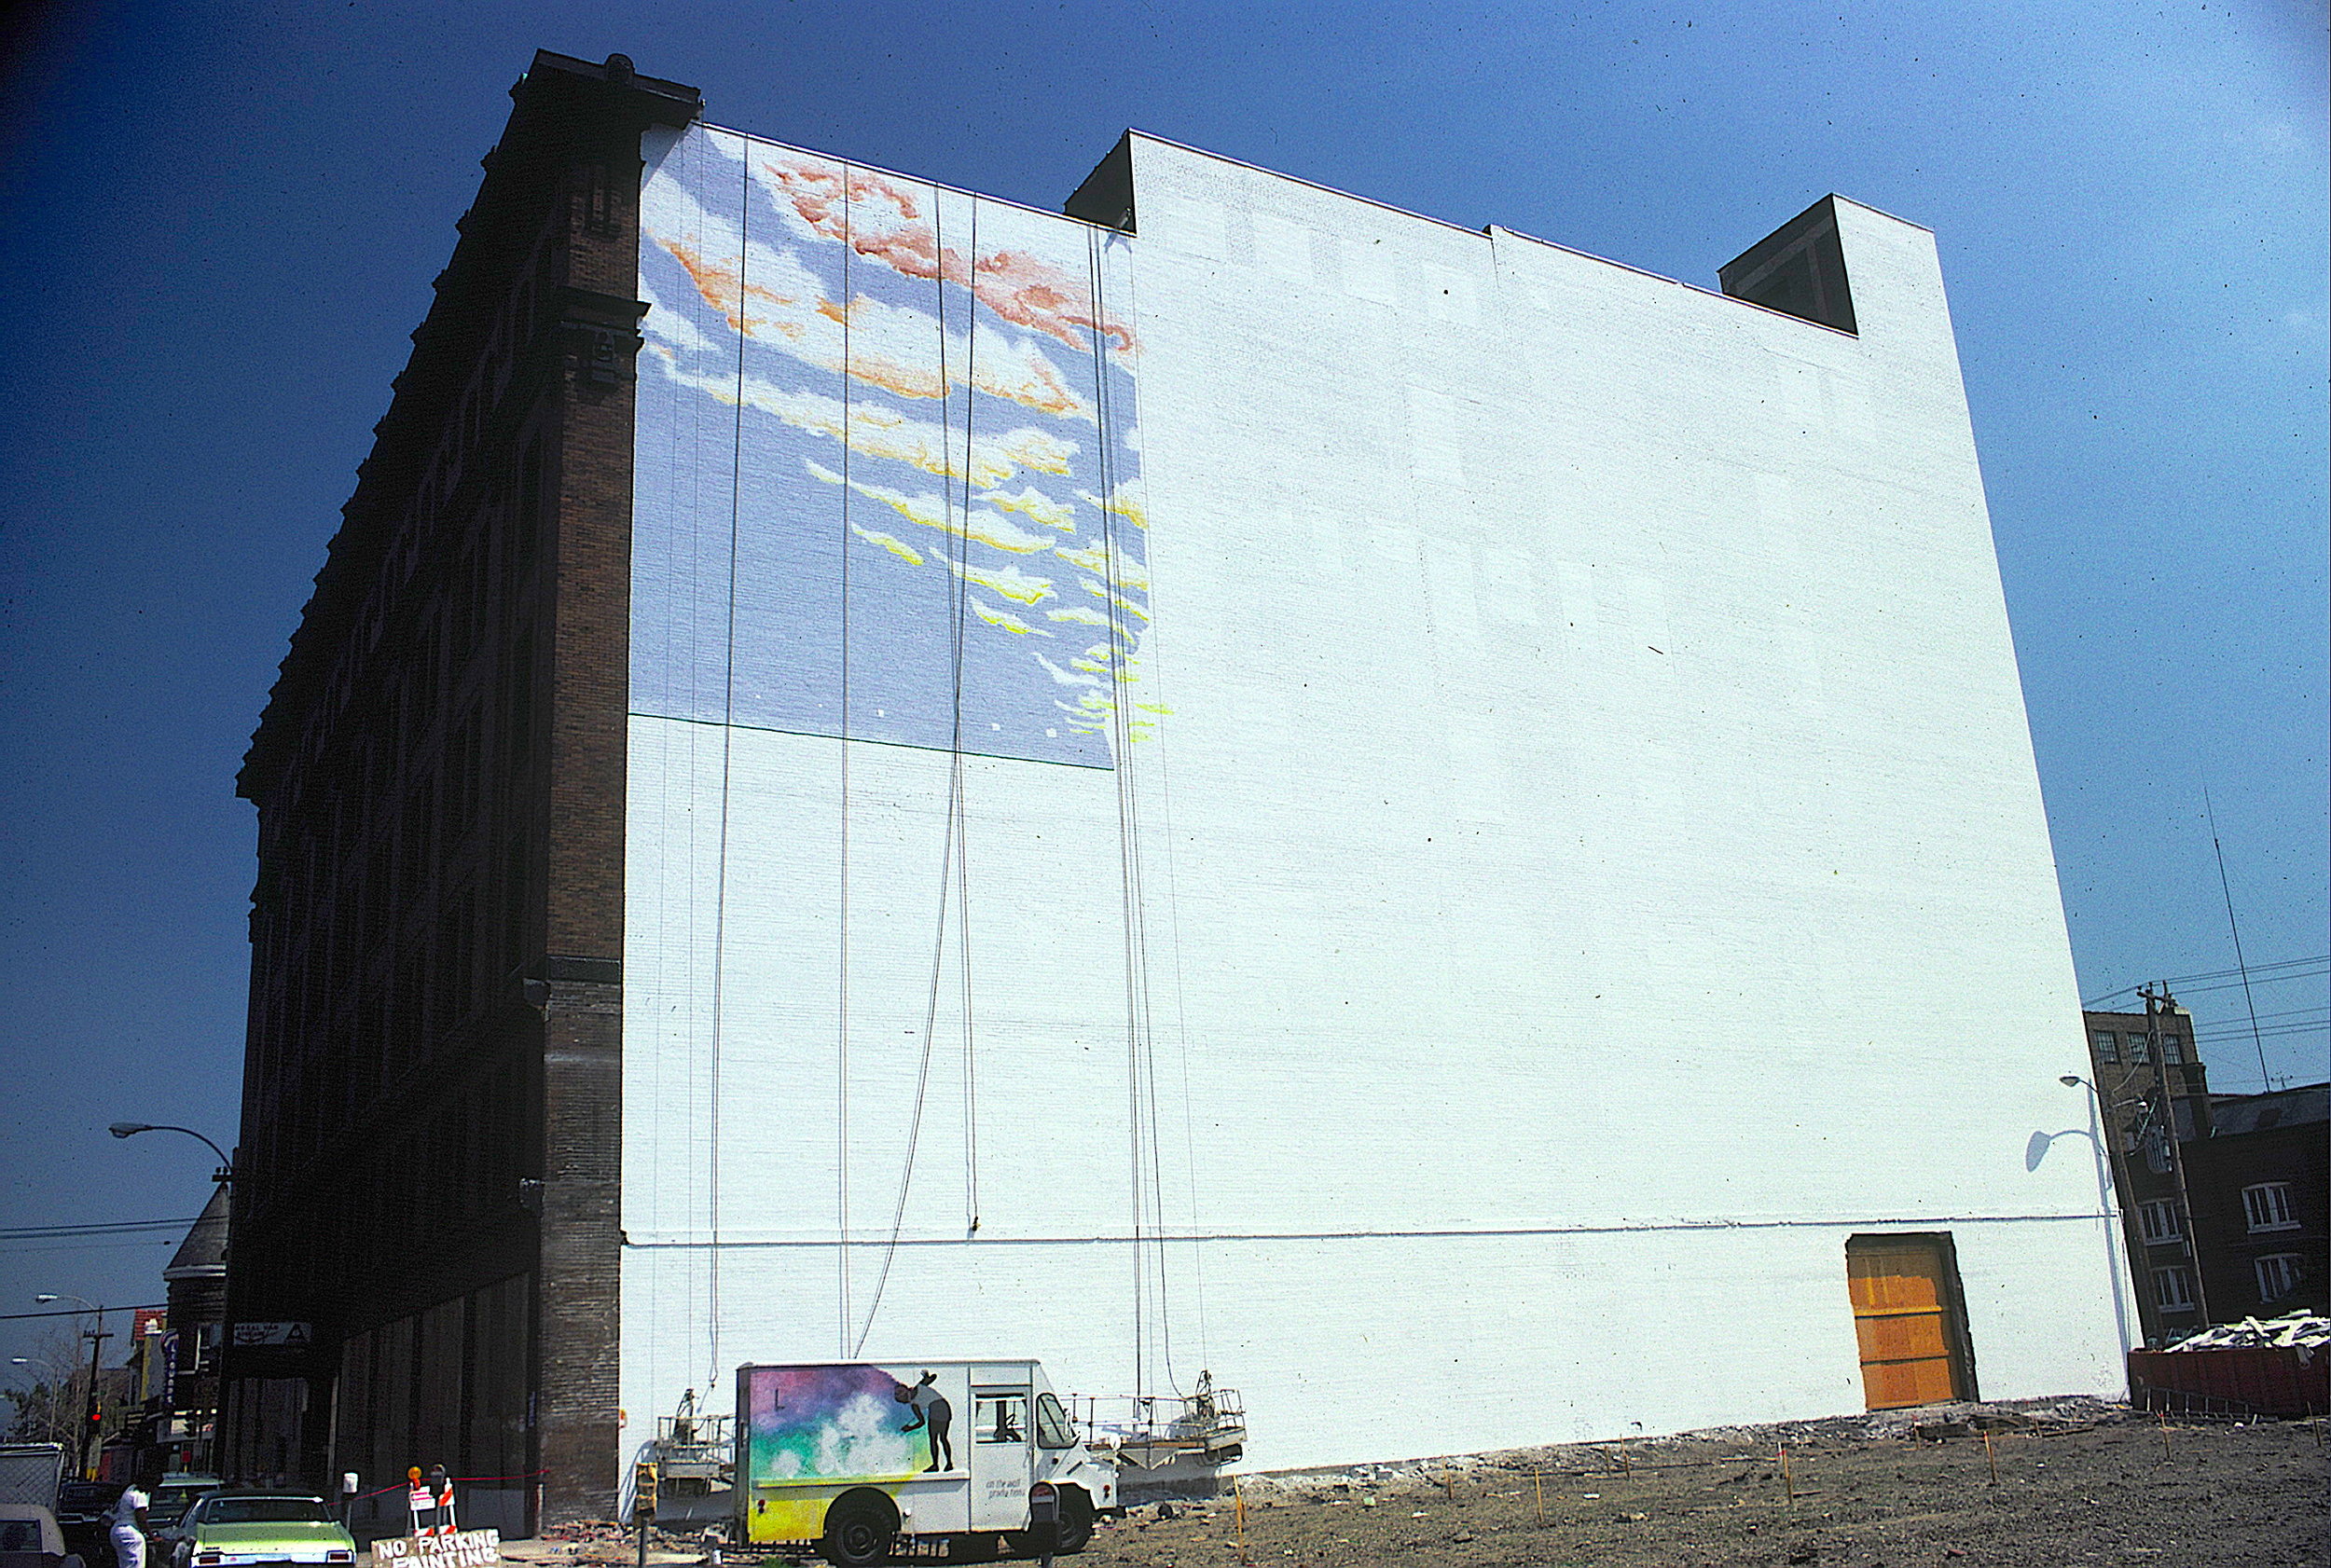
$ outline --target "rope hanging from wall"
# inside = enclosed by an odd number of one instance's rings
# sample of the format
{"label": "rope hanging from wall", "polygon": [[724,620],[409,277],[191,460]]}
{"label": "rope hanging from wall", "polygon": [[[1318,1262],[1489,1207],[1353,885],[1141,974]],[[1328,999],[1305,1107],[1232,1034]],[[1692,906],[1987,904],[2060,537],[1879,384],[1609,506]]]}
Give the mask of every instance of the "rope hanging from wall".
{"label": "rope hanging from wall", "polygon": [[[968,331],[961,507],[965,529],[946,530],[950,564],[948,597],[952,705],[949,783],[943,832],[939,892],[915,1099],[892,1218],[880,1265],[850,1356],[861,1355],[876,1316],[901,1239],[917,1159],[936,1040],[951,906],[957,933],[964,1078],[966,1238],[974,1236],[980,1227],[977,1178],[975,1072],[963,719],[963,654],[968,604],[969,520],[977,385],[977,305],[974,286]],[[944,425],[951,432],[952,401],[945,271],[936,282]],[[942,475],[944,502],[950,521],[956,514],[956,475]],[[944,205],[933,199],[934,247],[944,255]],[[977,258],[977,199],[972,202],[970,254]]]}

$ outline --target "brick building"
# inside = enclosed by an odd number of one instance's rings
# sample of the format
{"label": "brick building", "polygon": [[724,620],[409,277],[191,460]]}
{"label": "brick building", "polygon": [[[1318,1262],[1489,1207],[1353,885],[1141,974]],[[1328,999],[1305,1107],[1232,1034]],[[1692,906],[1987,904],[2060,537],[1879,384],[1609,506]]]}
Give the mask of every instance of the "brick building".
{"label": "brick building", "polygon": [[2200,1247],[2199,1262],[2214,1323],[2331,1307],[2331,1246],[2326,1244],[2326,1189],[2331,1179],[2331,1087],[2321,1083],[2262,1093],[2213,1095],[2210,1135],[2184,1149]]}
{"label": "brick building", "polygon": [[141,1384],[145,1394],[144,1424],[136,1438],[142,1453],[138,1473],[213,1473],[222,1348],[225,1341],[229,1213],[228,1190],[224,1184],[214,1193],[163,1271],[168,1304],[158,1332],[145,1339],[141,1351],[147,1364]]}
{"label": "brick building", "polygon": [[305,1327],[230,1349],[222,1468],[234,1477],[400,1476],[411,1462],[492,1479],[467,1489],[463,1519],[516,1531],[531,1527],[537,1474],[604,1483],[615,1465],[612,1432],[624,663],[640,132],[695,117],[692,89],[555,59],[529,74],[383,420],[239,778],[260,818],[248,1061],[235,1196],[232,1320]]}
{"label": "brick building", "polygon": [[[1954,1392],[2001,1398],[2117,1386],[2115,1254],[2092,1162],[2025,1157],[2083,1056],[2078,1005],[1938,260],[1925,229],[1825,197],[1695,289],[1499,227],[1457,227],[1133,132],[1055,214],[702,125],[692,89],[546,54],[525,77],[241,776],[261,822],[222,1466],[232,1475],[386,1478],[445,1462],[479,1525],[609,1509],[623,1465],[690,1389],[719,1396],[739,1362],[1036,1352],[1070,1392],[1149,1396],[1217,1373],[1244,1391],[1253,1462],[1293,1466],[1831,1412]],[[1952,1052],[1912,1052],[1937,973],[1990,1000]],[[1707,1042],[1709,1007],[1749,999],[1788,1026],[1749,1049]]]}
{"label": "brick building", "polygon": [[2093,1086],[2104,1109],[2108,1156],[2121,1217],[2143,1345],[2153,1346],[2189,1334],[2211,1320],[2203,1315],[2204,1294],[2178,1162],[2194,1137],[2209,1135],[2213,1114],[2205,1067],[2197,1052],[2190,1014],[2172,1003],[2156,1012],[2086,1011]]}

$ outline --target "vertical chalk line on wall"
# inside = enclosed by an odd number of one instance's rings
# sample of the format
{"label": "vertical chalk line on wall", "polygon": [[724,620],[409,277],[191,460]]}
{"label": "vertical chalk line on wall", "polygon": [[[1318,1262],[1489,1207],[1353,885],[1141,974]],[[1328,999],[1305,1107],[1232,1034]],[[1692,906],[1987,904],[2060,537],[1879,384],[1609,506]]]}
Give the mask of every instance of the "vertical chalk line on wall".
{"label": "vertical chalk line on wall", "polygon": [[1106,588],[1110,594],[1112,655],[1110,664],[1110,743],[1112,754],[1113,789],[1120,822],[1120,875],[1125,1023],[1129,1198],[1132,1205],[1133,1394],[1137,1414],[1143,1409],[1146,1361],[1144,1340],[1146,1292],[1143,1249],[1144,1215],[1140,1124],[1139,1059],[1135,986],[1136,943],[1133,932],[1131,872],[1128,860],[1124,780],[1130,767],[1119,721],[1121,690],[1116,675],[1124,649],[1124,633],[1118,628],[1118,618],[1127,612],[1115,600],[1116,580],[1109,487],[1109,435],[1097,276],[1098,255],[1094,235],[1088,230],[1088,277],[1094,321],[1092,331],[1099,473],[1097,479]]}
{"label": "vertical chalk line on wall", "polygon": [[[861,1355],[878,1312],[901,1240],[917,1158],[935,1045],[938,1001],[942,990],[951,897],[959,902],[967,1075],[971,1044],[967,873],[962,869],[962,654],[968,580],[960,570],[949,570],[947,585],[953,669],[950,793],[944,822],[938,901],[914,1108],[890,1228],[876,1277],[850,1355]],[[952,567],[968,567],[968,524],[973,428],[970,403],[976,391],[976,276],[966,279],[972,291],[966,376],[967,402],[962,534],[942,530],[942,545]],[[946,306],[943,202],[935,186],[932,195],[934,249],[940,258],[936,290],[943,432],[951,430],[952,387]],[[954,519],[954,475],[942,473],[944,521]],[[973,198],[970,249],[976,267],[976,201]],[[952,468],[952,453],[943,445],[944,468]],[[978,1230],[975,1200],[968,1231]],[[967,1080],[967,1144],[970,1108]]]}
{"label": "vertical chalk line on wall", "polygon": [[[966,1238],[974,1237],[981,1227],[978,1178],[976,1090],[967,798],[963,742],[964,653],[970,585],[968,574],[959,574],[952,607],[952,672],[953,693],[950,797],[957,870],[963,1050]],[[963,531],[957,541],[958,554],[969,565],[969,511],[973,471],[977,383],[978,196],[969,194],[969,230],[965,283],[967,294],[966,411],[963,481]],[[944,312],[945,280],[945,247],[939,253],[939,293]],[[941,205],[934,197],[934,231]],[[944,323],[941,352],[945,353]]]}
{"label": "vertical chalk line on wall", "polygon": [[849,516],[851,434],[851,260],[854,251],[855,168],[843,163],[842,344],[841,390],[842,403],[839,669],[839,782],[836,1090],[838,1345],[845,1359],[850,1355],[850,1309],[848,1176],[848,1021],[849,941],[850,627]]}
{"label": "vertical chalk line on wall", "polygon": [[[1171,748],[1166,739],[1167,715],[1161,711],[1152,714],[1163,834],[1168,951],[1171,960],[1176,1040],[1179,1055],[1190,1224],[1193,1237],[1199,1229],[1200,1202],[1190,1073],[1190,1054],[1179,922],[1170,770]],[[1196,1316],[1199,1359],[1203,1369],[1211,1363],[1203,1267],[1203,1245],[1193,1238],[1188,1248]],[[1129,259],[1123,274],[1126,319],[1138,323],[1142,318],[1138,298],[1138,270]],[[1125,381],[1133,406],[1129,417],[1136,430],[1141,428],[1140,380],[1138,373]],[[1142,516],[1155,518],[1149,498],[1147,464],[1137,469],[1134,482],[1139,492]],[[1144,543],[1144,568],[1152,585],[1150,602],[1152,617],[1156,614],[1154,569],[1150,566],[1149,541]],[[1104,263],[1111,241],[1100,241]],[[1156,668],[1154,641],[1151,667]]]}
{"label": "vertical chalk line on wall", "polygon": [[[1179,1387],[1172,1366],[1168,1266],[1163,1232],[1162,1177],[1150,1007],[1138,797],[1133,752],[1134,730],[1125,667],[1138,637],[1132,627],[1117,625],[1117,615],[1132,613],[1124,608],[1113,445],[1113,400],[1108,371],[1108,315],[1103,276],[1106,259],[1097,227],[1087,232],[1099,475],[1103,554],[1112,607],[1110,716],[1120,831],[1128,1071],[1129,1166],[1134,1213],[1135,1396],[1141,1399],[1147,1387],[1147,1319],[1154,1293],[1162,1359],[1168,1386]],[[1147,1250],[1156,1249],[1153,1279]]]}
{"label": "vertical chalk line on wall", "polygon": [[[707,1278],[708,1387],[720,1388],[721,1153],[722,1119],[721,1062],[724,1025],[725,922],[735,715],[735,674],[738,565],[740,555],[746,333],[741,322],[738,333],[737,396],[732,433],[727,601],[724,640],[724,722],[721,733],[721,787],[716,863],[711,1038],[710,1050],[707,1197],[710,1242]],[[740,318],[748,282],[752,175],[750,143],[740,171],[738,289]]]}

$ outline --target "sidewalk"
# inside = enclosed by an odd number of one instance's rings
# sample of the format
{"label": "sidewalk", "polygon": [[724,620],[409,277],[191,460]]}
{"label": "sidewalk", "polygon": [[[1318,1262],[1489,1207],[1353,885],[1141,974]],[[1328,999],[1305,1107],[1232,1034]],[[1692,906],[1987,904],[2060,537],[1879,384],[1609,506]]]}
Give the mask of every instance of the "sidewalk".
{"label": "sidewalk", "polygon": [[[535,1537],[514,1540],[505,1538],[498,1544],[503,1561],[532,1568],[565,1568],[571,1564],[636,1563],[638,1560],[636,1538],[619,1543],[601,1540],[572,1541],[554,1538]],[[652,1543],[646,1560],[652,1568],[689,1568],[707,1561],[707,1553],[700,1547],[676,1549]],[[354,1568],[374,1568],[373,1553],[368,1547],[358,1551]]]}

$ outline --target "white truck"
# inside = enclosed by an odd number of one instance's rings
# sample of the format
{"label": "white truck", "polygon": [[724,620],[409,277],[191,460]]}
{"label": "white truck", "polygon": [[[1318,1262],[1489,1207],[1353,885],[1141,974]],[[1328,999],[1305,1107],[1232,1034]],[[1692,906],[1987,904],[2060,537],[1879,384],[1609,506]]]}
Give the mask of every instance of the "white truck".
{"label": "white truck", "polygon": [[737,1374],[735,1482],[736,1539],[749,1545],[810,1544],[838,1568],[862,1568],[903,1552],[965,1560],[993,1554],[1075,1553],[1088,1543],[1097,1518],[1119,1512],[1116,1468],[1090,1454],[1036,1360],[982,1360],[744,1366]]}
{"label": "white truck", "polygon": [[0,1443],[0,1503],[34,1505],[54,1513],[58,1509],[65,1451],[60,1443]]}

